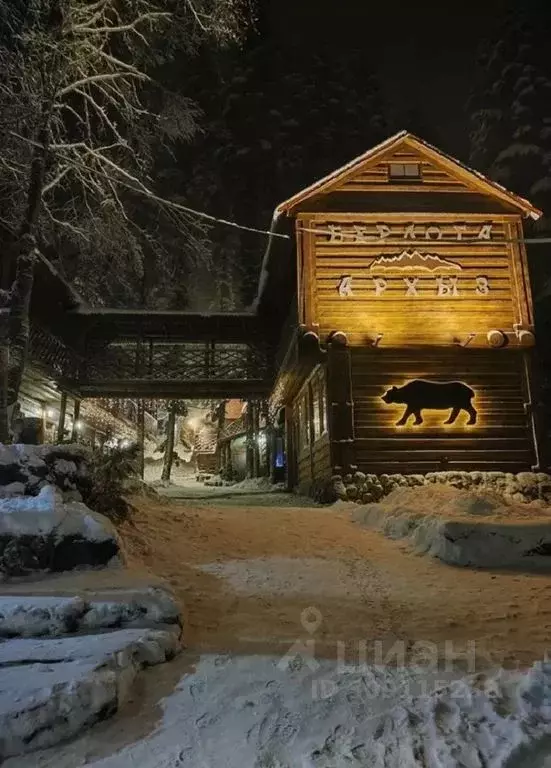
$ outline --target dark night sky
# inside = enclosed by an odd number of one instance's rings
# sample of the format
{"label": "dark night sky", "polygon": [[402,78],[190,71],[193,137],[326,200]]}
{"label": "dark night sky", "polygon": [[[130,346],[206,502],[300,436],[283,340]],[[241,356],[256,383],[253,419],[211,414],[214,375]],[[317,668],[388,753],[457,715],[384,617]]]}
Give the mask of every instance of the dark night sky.
{"label": "dark night sky", "polygon": [[270,36],[282,45],[295,44],[314,36],[321,41],[334,43],[339,49],[345,49],[347,43],[354,47],[365,45],[370,49],[379,68],[382,86],[391,110],[417,108],[426,120],[434,124],[441,139],[442,149],[466,156],[467,148],[465,105],[469,92],[474,59],[479,42],[494,33],[515,0],[464,0],[460,3],[440,2],[399,2],[363,0],[268,0],[264,27]]}

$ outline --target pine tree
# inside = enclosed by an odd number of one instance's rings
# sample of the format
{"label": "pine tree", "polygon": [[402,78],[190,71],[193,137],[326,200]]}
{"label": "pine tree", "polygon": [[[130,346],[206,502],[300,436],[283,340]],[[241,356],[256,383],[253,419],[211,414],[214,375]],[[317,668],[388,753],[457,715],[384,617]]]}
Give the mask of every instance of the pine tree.
{"label": "pine tree", "polygon": [[[486,42],[480,53],[477,79],[469,104],[471,115],[471,144],[470,161],[473,166],[513,191],[527,198],[545,212],[538,222],[528,224],[527,233],[540,236],[551,231],[551,59],[547,53],[551,31],[551,9],[533,0],[524,4],[506,19],[501,29],[497,30],[495,40]],[[551,272],[545,246],[535,245],[528,248],[531,277],[536,298],[551,279]]]}
{"label": "pine tree", "polygon": [[[331,48],[311,50],[271,45],[260,41],[241,51],[230,51],[224,60],[203,60],[203,64],[210,67],[210,82],[203,69],[197,78],[198,90],[192,94],[206,113],[213,116],[187,156],[192,178],[186,189],[190,201],[201,205],[221,217],[268,230],[275,206],[287,197],[356,156],[386,136],[382,99],[372,65],[364,51],[351,51],[339,56]],[[232,285],[238,284],[241,293],[240,306],[248,306],[256,291],[261,261],[266,244],[265,237],[242,231],[230,232],[224,226],[211,229],[213,270],[219,273],[219,285],[224,284],[233,270]]]}
{"label": "pine tree", "polygon": [[[547,53],[549,36],[551,32],[551,9],[524,3],[521,8],[508,18],[496,42],[486,44],[479,61],[479,79],[471,100],[471,163],[497,181],[529,199],[544,210],[550,211],[551,197],[551,60]],[[538,226],[547,230],[551,227],[551,218],[545,218]]]}

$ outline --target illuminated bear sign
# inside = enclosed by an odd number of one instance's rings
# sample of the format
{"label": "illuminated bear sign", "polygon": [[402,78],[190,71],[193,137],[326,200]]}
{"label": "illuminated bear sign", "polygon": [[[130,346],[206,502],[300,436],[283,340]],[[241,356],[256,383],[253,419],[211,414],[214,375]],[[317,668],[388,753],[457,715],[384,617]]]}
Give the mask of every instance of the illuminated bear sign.
{"label": "illuminated bear sign", "polygon": [[415,419],[414,424],[419,425],[423,424],[422,409],[443,410],[450,409],[450,414],[444,424],[450,425],[455,422],[461,410],[465,411],[470,415],[467,424],[472,425],[476,423],[477,413],[471,402],[475,395],[474,391],[464,383],[456,381],[452,382],[433,382],[420,379],[416,379],[400,387],[393,386],[381,397],[386,404],[405,404],[406,408],[401,418],[396,422],[396,426],[402,426],[406,424],[410,416],[414,415]]}

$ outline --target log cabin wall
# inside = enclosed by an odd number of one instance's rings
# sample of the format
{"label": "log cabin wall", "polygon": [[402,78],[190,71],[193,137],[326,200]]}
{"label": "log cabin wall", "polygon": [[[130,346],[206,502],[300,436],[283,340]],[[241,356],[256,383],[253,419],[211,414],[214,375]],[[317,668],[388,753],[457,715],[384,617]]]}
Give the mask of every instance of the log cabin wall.
{"label": "log cabin wall", "polygon": [[481,214],[457,215],[409,214],[390,212],[384,216],[368,214],[338,214],[301,217],[296,221],[304,243],[302,318],[307,326],[317,327],[322,338],[337,329],[346,332],[351,344],[371,344],[377,341],[385,346],[446,345],[462,343],[472,334],[469,346],[488,348],[487,333],[494,329],[506,333],[508,346],[516,346],[519,340],[515,326],[531,329],[533,322],[529,294],[527,270],[514,241],[518,235],[518,222],[512,217]]}
{"label": "log cabin wall", "polygon": [[[296,217],[298,312],[301,327],[317,334],[323,346],[338,336],[350,352],[351,402],[342,396],[333,370],[329,378],[331,471],[347,472],[355,467],[368,472],[425,472],[445,469],[521,471],[539,466],[530,353],[534,340],[532,307],[521,217],[541,214],[526,202],[406,133],[386,142],[382,151],[372,151],[281,205],[278,212]],[[384,402],[385,392],[419,380],[429,382],[430,396],[413,404],[406,424],[398,426],[407,402]],[[300,480],[314,478],[312,452],[303,437],[298,462]],[[298,435],[308,427],[307,408],[298,397],[293,406],[293,422]],[[351,417],[346,437],[336,433],[346,411]],[[454,391],[462,399],[457,403],[442,393]],[[436,385],[459,381],[451,390]],[[386,397],[399,400],[406,395],[395,392]]]}
{"label": "log cabin wall", "polygon": [[[530,400],[526,370],[526,353],[503,350],[453,349],[393,350],[353,347],[351,351],[354,410],[355,450],[356,462],[361,470],[374,473],[422,473],[445,470],[524,471],[536,464],[530,411],[527,405]],[[383,402],[382,397],[391,386],[399,387],[415,379],[426,379],[432,382],[462,381],[468,384],[476,393],[471,403],[477,412],[477,423],[469,426],[467,413],[461,412],[453,425],[445,425],[450,410],[422,410],[422,425],[414,425],[412,417],[404,426],[396,426],[406,408],[405,404]]]}
{"label": "log cabin wall", "polygon": [[331,466],[325,366],[318,366],[314,370],[293,402],[292,411],[292,418],[293,442],[296,453],[297,472],[296,483],[300,486],[309,486],[314,480],[325,479],[331,474]]}

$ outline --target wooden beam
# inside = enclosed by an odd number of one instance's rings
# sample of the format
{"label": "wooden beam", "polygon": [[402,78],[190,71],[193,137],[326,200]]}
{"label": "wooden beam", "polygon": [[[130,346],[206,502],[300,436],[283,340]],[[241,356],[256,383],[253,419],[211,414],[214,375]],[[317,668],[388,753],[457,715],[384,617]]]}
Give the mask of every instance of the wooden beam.
{"label": "wooden beam", "polygon": [[66,391],[62,391],[61,395],[59,411],[59,417],[57,431],[57,442],[60,443],[64,440],[65,427],[66,412],[67,400],[67,395]]}
{"label": "wooden beam", "polygon": [[66,323],[78,322],[86,331],[88,340],[123,338],[131,340],[138,338],[168,341],[172,343],[210,341],[233,343],[249,343],[254,340],[263,341],[266,336],[265,329],[257,316],[253,314],[222,314],[204,315],[175,311],[121,310],[112,309],[98,310],[80,308],[65,313]]}
{"label": "wooden beam", "polygon": [[78,438],[78,434],[77,423],[79,419],[80,413],[80,409],[81,401],[77,397],[74,401],[73,417],[73,421],[71,438],[72,442],[77,442]]}
{"label": "wooden beam", "polygon": [[144,474],[144,454],[145,432],[145,408],[144,399],[138,399],[137,420],[137,432],[138,454],[138,469],[139,475],[143,480]]}
{"label": "wooden beam", "polygon": [[190,381],[168,380],[119,379],[115,380],[73,382],[63,381],[64,385],[79,393],[82,398],[121,397],[142,397],[148,399],[201,399],[205,398],[220,399],[244,399],[256,397],[265,397],[270,393],[273,383],[272,379],[228,380],[202,380]]}
{"label": "wooden beam", "polygon": [[247,404],[246,417],[246,474],[248,479],[254,477],[255,462],[254,457],[254,413],[253,415],[254,407],[253,403],[250,399]]}

